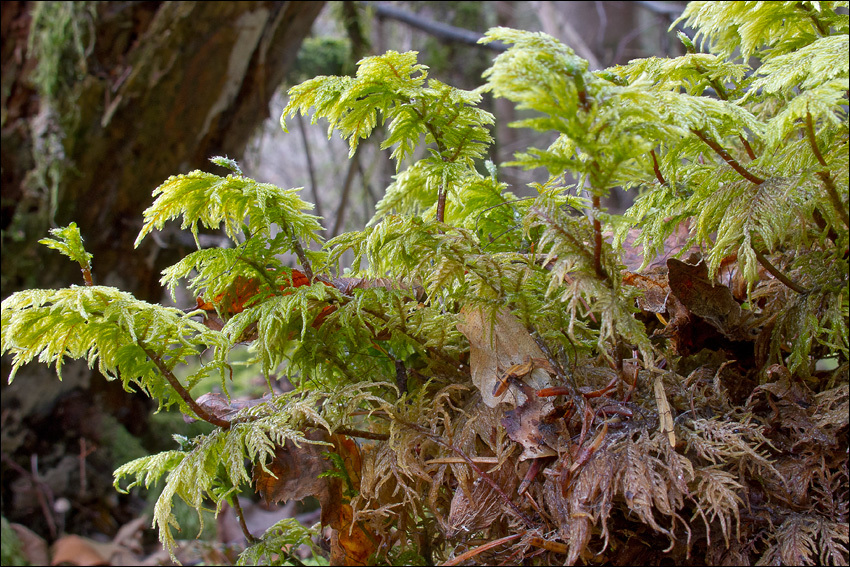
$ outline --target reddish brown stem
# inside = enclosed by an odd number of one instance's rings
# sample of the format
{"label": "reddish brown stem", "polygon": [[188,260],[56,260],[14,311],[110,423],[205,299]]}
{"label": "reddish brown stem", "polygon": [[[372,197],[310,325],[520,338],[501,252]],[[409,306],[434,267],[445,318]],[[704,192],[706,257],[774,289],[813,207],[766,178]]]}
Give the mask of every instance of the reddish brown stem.
{"label": "reddish brown stem", "polygon": [[817,144],[814,131],[813,119],[811,113],[807,112],[806,119],[806,131],[809,142],[813,152],[817,160],[823,168],[828,166],[822,155]]}
{"label": "reddish brown stem", "polygon": [[229,502],[234,510],[238,519],[240,527],[241,528],[246,539],[249,544],[253,544],[259,541],[249,530],[244,518],[244,514],[236,494],[234,494],[229,498]]}
{"label": "reddish brown stem", "polygon": [[784,274],[771,264],[763,254],[754,249],[755,254],[758,261],[768,272],[785,285],[794,291],[801,294],[807,293],[808,291],[792,281]]}
{"label": "reddish brown stem", "polygon": [[750,159],[753,160],[757,157],[756,156],[752,148],[747,140],[743,136],[739,134],[739,139],[742,143]]}
{"label": "reddish brown stem", "polygon": [[[846,226],[850,226],[850,220],[847,209],[841,200],[834,183],[828,170],[824,170],[816,173],[822,180],[827,191],[830,202],[843,221]],[[828,166],[817,144],[814,129],[813,119],[811,113],[807,113],[806,120],[806,134],[813,152],[819,164],[825,168]]]}
{"label": "reddish brown stem", "polygon": [[91,271],[90,267],[87,265],[81,267],[81,269],[86,286],[92,286],[94,285]]}
{"label": "reddish brown stem", "polygon": [[653,148],[650,152],[653,162],[653,168],[657,179],[661,185],[667,185],[667,184],[662,175],[659,167],[656,154]]}
{"label": "reddish brown stem", "polygon": [[601,263],[602,243],[602,234],[601,223],[598,218],[598,214],[601,208],[601,200],[598,195],[594,195],[592,199],[592,203],[594,211],[593,216],[594,246],[594,267],[596,274],[599,279],[608,280],[608,275]]}
{"label": "reddish brown stem", "polygon": [[737,162],[731,155],[716,142],[707,136],[703,131],[696,129],[691,129],[691,131],[712,149],[737,172],[746,179],[759,186],[764,180],[751,173]]}
{"label": "reddish brown stem", "polygon": [[388,441],[390,437],[388,434],[377,433],[366,431],[342,427],[335,430],[335,433],[355,437],[373,440],[384,441]]}
{"label": "reddish brown stem", "polygon": [[170,370],[164,363],[159,356],[145,346],[141,341],[137,341],[139,345],[147,355],[154,363],[169,383],[197,416],[201,419],[224,429],[230,429],[231,422],[222,419],[210,414],[197,403]]}
{"label": "reddish brown stem", "polygon": [[850,218],[848,218],[848,211],[846,205],[841,200],[829,171],[824,171],[816,173],[822,180],[826,189],[831,204],[846,226],[850,227]]}
{"label": "reddish brown stem", "polygon": [[516,539],[522,536],[524,534],[513,534],[487,543],[472,549],[468,550],[460,555],[443,563],[444,566],[451,566],[458,565],[485,551]]}
{"label": "reddish brown stem", "polygon": [[441,223],[445,222],[444,221],[444,217],[446,197],[446,193],[445,189],[441,185],[438,194],[438,198],[436,216],[436,220]]}

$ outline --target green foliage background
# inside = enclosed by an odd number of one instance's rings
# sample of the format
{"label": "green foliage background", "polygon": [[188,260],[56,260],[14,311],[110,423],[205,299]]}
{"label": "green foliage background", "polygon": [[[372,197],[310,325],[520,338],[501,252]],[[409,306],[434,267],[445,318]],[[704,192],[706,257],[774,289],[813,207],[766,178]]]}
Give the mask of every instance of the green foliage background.
{"label": "green foliage background", "polygon": [[[188,440],[180,448],[132,461],[116,470],[116,480],[133,479],[123,490],[167,479],[153,516],[164,546],[175,549],[172,500],[177,495],[198,511],[211,501],[216,509],[252,484],[245,460],[264,467],[285,442],[309,443],[303,428],[368,428],[389,438],[370,473],[402,495],[381,503],[378,490],[357,500],[362,520],[396,543],[376,561],[409,555],[445,561],[461,547],[432,527],[427,547],[416,534],[422,526],[442,523],[440,505],[451,485],[446,467],[442,486],[411,447],[430,442],[410,422],[437,436],[450,435],[452,410],[469,401],[468,340],[457,329],[461,309],[483,309],[493,320],[504,307],[515,314],[563,368],[622,366],[622,349],[639,353],[641,404],[655,412],[651,383],[663,360],[667,379],[682,382],[687,374],[665,344],[651,337],[636,301],[641,291],[623,283],[623,247],[630,230],[638,229],[646,266],[657,257],[682,221],[690,222],[687,247],[700,249],[712,278],[733,255],[746,284],[748,317],[770,351],[749,377],[764,385],[778,367],[806,385],[829,407],[846,407],[848,344],[848,2],[693,3],[681,17],[698,31],[687,55],[673,59],[648,58],[593,73],[572,50],[547,35],[495,27],[486,36],[512,46],[484,73],[484,85],[464,91],[431,79],[415,53],[390,52],[361,60],[355,76],[318,76],[292,88],[280,125],[297,113],[328,121],[330,134],[348,139],[351,152],[382,123],[397,171],[368,228],[322,242],[319,222],[296,189],[282,189],[235,173],[222,177],[199,171],[171,177],[156,189],[137,242],[177,217],[197,237],[199,228],[223,229],[235,247],[197,250],[163,272],[162,283],[172,289],[184,280],[199,297],[217,298],[246,278],[258,281],[258,292],[242,311],[229,318],[225,304],[216,305],[225,322],[219,331],[197,322],[201,310],[186,312],[140,301],[115,288],[96,286],[17,292],[2,304],[2,351],[14,354],[14,370],[35,359],[60,371],[64,357],[85,358],[106,376],[193,416],[198,383],[215,374],[227,393],[231,350],[248,336],[259,371],[267,375],[283,369],[296,390],[240,411],[210,433]],[[708,538],[719,529],[728,547],[740,531],[745,477],[775,470],[766,435],[749,410],[734,410],[719,392],[716,412],[734,427],[695,415],[676,423],[691,452],[667,449],[649,432],[604,447],[610,453],[628,446],[625,468],[638,467],[638,454],[653,454],[661,469],[691,480],[671,503],[654,494],[621,505],[635,513],[635,521],[680,542],[676,524],[686,525],[688,555],[691,549],[690,514],[702,516]],[[487,92],[533,114],[512,126],[553,133],[552,145],[520,152],[510,166],[545,168],[550,177],[534,199],[517,200],[486,159],[494,117],[477,106]],[[799,510],[780,514],[758,551],[763,558],[847,561],[846,505],[841,517],[821,509],[812,543],[786,550],[780,535]],[[282,544],[308,540],[313,532],[279,524],[245,552],[244,561],[257,561]],[[569,561],[593,561],[586,549],[592,538],[562,518],[560,530],[539,535],[566,542]],[[73,224],[44,242],[87,267],[90,259]],[[638,193],[635,205],[621,216],[600,209],[600,199],[618,185]],[[353,289],[330,285],[342,272],[338,259],[349,249],[355,253],[349,276],[385,283]],[[279,258],[294,253],[312,284],[288,289],[294,273]],[[173,373],[208,352],[201,366],[180,383]],[[626,477],[599,491],[603,496],[643,481]],[[591,519],[609,543],[608,511]],[[846,460],[838,469],[839,494],[847,494]],[[831,359],[837,371],[817,374],[816,362]],[[320,326],[311,324],[328,305],[335,307]],[[566,171],[580,176],[579,185],[564,185]],[[428,153],[414,162],[414,150],[424,145]],[[403,389],[397,379],[400,366],[408,378]]]}

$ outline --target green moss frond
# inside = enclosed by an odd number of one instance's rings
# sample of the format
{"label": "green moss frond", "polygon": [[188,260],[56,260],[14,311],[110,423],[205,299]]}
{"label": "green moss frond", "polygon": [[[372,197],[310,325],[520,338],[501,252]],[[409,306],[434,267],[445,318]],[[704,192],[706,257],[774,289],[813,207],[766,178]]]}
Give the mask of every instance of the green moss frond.
{"label": "green moss frond", "polygon": [[283,190],[271,184],[258,182],[238,175],[230,175],[225,178],[196,170],[188,174],[172,176],[154,191],[155,201],[144,213],[145,224],[136,240],[136,247],[152,229],[161,230],[168,221],[182,216],[181,229],[189,229],[195,238],[197,246],[198,225],[214,229],[222,227],[229,238],[238,243],[239,237],[245,235],[244,222],[250,235],[272,237],[273,224],[295,237],[308,241],[319,241],[318,233],[322,230],[317,217],[305,213],[314,206],[298,198],[298,189]]}
{"label": "green moss frond", "polygon": [[93,256],[84,249],[83,241],[76,223],[71,222],[67,227],[52,229],[49,232],[56,238],[39,240],[39,243],[44,245],[49,248],[57,250],[79,264],[84,269],[90,269]]}
{"label": "green moss frond", "polygon": [[111,379],[120,378],[128,391],[137,386],[166,407],[176,403],[186,412],[190,413],[185,403],[170,386],[146,352],[147,348],[160,357],[169,368],[185,363],[209,346],[223,352],[229,346],[224,336],[191,319],[179,310],[137,300],[129,294],[110,287],[92,286],[52,290],[37,290],[18,292],[2,302],[2,335],[3,353],[9,352],[14,355],[11,381],[19,368],[37,357],[39,362],[54,365],[59,376],[66,356],[73,359],[85,358],[91,368],[96,366],[102,374]]}
{"label": "green moss frond", "polygon": [[684,20],[686,25],[698,30],[694,40],[703,45],[707,44],[711,51],[729,59],[740,49],[740,56],[746,61],[751,57],[779,56],[800,49],[829,33],[830,27],[835,26],[846,33],[847,26],[846,19],[836,12],[836,7],[847,7],[847,2],[691,2],[673,26]]}

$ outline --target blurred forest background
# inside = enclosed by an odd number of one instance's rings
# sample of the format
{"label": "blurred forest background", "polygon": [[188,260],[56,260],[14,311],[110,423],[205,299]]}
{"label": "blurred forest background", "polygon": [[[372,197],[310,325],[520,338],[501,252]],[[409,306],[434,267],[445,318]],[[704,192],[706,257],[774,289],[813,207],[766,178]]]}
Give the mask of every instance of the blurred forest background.
{"label": "blurred forest background", "polygon": [[[195,249],[191,236],[175,226],[133,249],[152,190],[172,175],[199,169],[225,174],[207,158],[222,154],[238,160],[247,176],[283,187],[304,187],[303,198],[315,203],[328,237],[366,225],[394,172],[388,154],[369,139],[349,161],[347,144],[307,117],[291,121],[289,134],[281,131],[279,120],[289,86],[316,75],[352,73],[359,58],[389,50],[417,52],[433,78],[467,90],[477,87],[500,46],[474,44],[489,27],[502,26],[546,32],[570,46],[596,70],[639,57],[681,55],[682,47],[668,27],[684,8],[685,2],[483,2],[2,2],[2,18],[2,297],[27,288],[54,288],[83,283],[78,266],[36,242],[52,228],[76,222],[92,255],[95,283],[115,286],[145,300],[170,302],[159,285],[160,270]],[[37,564],[47,544],[54,543],[53,560],[80,561],[89,554],[111,564],[154,564],[163,557],[150,553],[149,510],[157,494],[119,495],[112,487],[112,470],[132,459],[173,446],[172,433],[190,435],[204,430],[202,425],[184,423],[181,415],[155,414],[149,399],[103,379],[79,360],[65,364],[61,383],[52,368],[32,364],[20,371],[12,387],[6,384],[11,362],[2,358],[2,473],[3,565],[27,559]],[[188,562],[229,563],[243,538],[228,511],[205,525],[201,543],[186,548]],[[506,125],[519,117],[509,102],[487,98],[484,107],[496,116],[492,161],[499,165],[527,146],[546,147],[551,140],[534,140]],[[309,525],[317,520],[309,502],[271,510],[246,500],[243,504],[251,531],[257,534],[286,514],[299,516]],[[529,195],[534,173],[503,167],[499,175],[516,195]],[[615,193],[605,205],[619,212],[628,205],[628,195]],[[204,246],[226,245],[226,239],[212,231],[202,236]],[[24,544],[25,557],[11,547],[11,529]],[[179,308],[194,305],[192,296],[178,298]],[[189,528],[183,535],[192,540],[197,532]],[[196,513],[187,509],[184,526]]]}

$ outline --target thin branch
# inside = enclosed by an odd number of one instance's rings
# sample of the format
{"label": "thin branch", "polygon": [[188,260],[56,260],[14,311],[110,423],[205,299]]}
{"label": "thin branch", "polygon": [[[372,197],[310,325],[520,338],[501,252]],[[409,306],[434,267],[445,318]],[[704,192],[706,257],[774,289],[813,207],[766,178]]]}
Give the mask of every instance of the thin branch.
{"label": "thin branch", "polygon": [[301,243],[293,231],[292,232],[285,222],[281,228],[289,235],[292,248],[298,258],[306,276],[311,283],[314,279],[314,275],[309,258],[307,257],[304,249]]}
{"label": "thin branch", "polygon": [[597,194],[592,197],[593,215],[594,247],[594,267],[596,274],[599,279],[608,280],[608,275],[601,263],[602,243],[602,234],[601,223],[598,218],[598,213],[601,208],[601,199]]}
{"label": "thin branch", "polygon": [[751,173],[737,162],[731,155],[716,142],[707,136],[707,134],[701,130],[695,129],[690,130],[713,150],[737,172],[742,176],[756,185],[760,185],[764,180]]}
{"label": "thin branch", "polygon": [[467,551],[441,564],[445,567],[458,565],[483,552],[521,537],[524,534],[513,534],[496,540],[491,541],[487,543]]}
{"label": "thin branch", "polygon": [[230,498],[228,499],[231,506],[234,510],[238,519],[240,527],[245,537],[249,544],[254,544],[259,541],[249,530],[245,521],[244,514],[236,494],[232,494]]}
{"label": "thin branch", "polygon": [[31,472],[25,469],[14,461],[6,452],[0,452],[0,457],[4,463],[11,467],[22,476],[27,478],[35,492],[52,538],[57,538],[57,527],[53,515],[54,505],[52,491],[49,485],[41,479],[38,470],[37,455],[32,453],[30,457],[31,467]]}
{"label": "thin branch", "polygon": [[202,420],[222,428],[227,429],[232,425],[229,421],[223,420],[209,413],[197,403],[161,359],[143,343],[139,340],[137,343],[154,363],[172,387],[198,417]]}
{"label": "thin branch", "polygon": [[[850,226],[850,218],[846,207],[843,203],[832,179],[828,169],[815,174],[822,180],[827,191],[830,202],[843,221],[846,226]],[[827,168],[828,166],[817,144],[814,129],[814,123],[811,113],[807,111],[806,120],[806,134],[813,152],[817,160],[822,167]]]}
{"label": "thin branch", "polygon": [[388,434],[378,433],[342,427],[335,430],[334,433],[360,438],[381,441],[387,441],[391,438]]}
{"label": "thin branch", "polygon": [[[714,89],[718,97],[722,100],[727,101],[728,99],[728,94],[723,84],[716,78],[709,78],[709,83]],[[745,149],[750,160],[754,160],[756,157],[755,153],[747,140],[740,133],[738,137]],[[700,66],[696,66],[696,70],[708,77],[708,72]]]}
{"label": "thin branch", "polygon": [[376,416],[385,417],[386,419],[393,420],[430,438],[437,443],[451,450],[457,454],[488,484],[499,494],[511,508],[516,515],[530,528],[536,527],[535,523],[523,512],[519,508],[496,482],[488,475],[469,457],[462,450],[425,428],[416,424],[408,422],[395,416],[390,417],[379,414],[375,414]]}
{"label": "thin branch", "polygon": [[666,186],[667,184],[661,173],[658,163],[656,154],[654,149],[651,149],[650,152],[653,162],[653,167],[655,175],[657,179],[661,185]]}
{"label": "thin branch", "polygon": [[415,14],[383,2],[368,3],[373,7],[378,18],[385,18],[397,20],[431,35],[446,41],[466,44],[501,52],[507,50],[507,46],[501,42],[491,42],[483,45],[477,42],[483,37],[480,33],[428,19],[419,14]]}
{"label": "thin branch", "polygon": [[[441,184],[438,190],[438,197],[436,215],[436,220],[441,223],[444,223],[444,218],[446,198],[446,188]],[[444,162],[450,161],[444,155],[447,149],[436,129],[430,122],[426,121],[425,124],[434,139],[435,143],[437,144],[438,150]],[[424,119],[424,114],[417,109],[413,109],[423,121]]]}
{"label": "thin branch", "polygon": [[796,284],[769,262],[763,254],[757,250],[753,249],[759,263],[772,275],[778,280],[791,289],[796,292],[802,294],[808,293],[808,290]]}
{"label": "thin branch", "polygon": [[827,168],[827,164],[822,155],[817,144],[814,131],[813,119],[811,113],[807,111],[806,120],[806,133],[813,152],[820,165]]}
{"label": "thin branch", "polygon": [[848,218],[848,212],[846,204],[842,202],[829,171],[816,172],[823,182],[828,194],[830,202],[837,213],[841,218],[846,227],[850,227],[850,218]]}
{"label": "thin branch", "polygon": [[314,202],[317,216],[324,218],[318,193],[318,189],[315,177],[315,172],[306,129],[302,115],[296,112],[296,120],[298,124],[304,148],[310,183],[310,187]]}
{"label": "thin branch", "polygon": [[751,161],[752,160],[756,159],[756,155],[746,138],[739,134],[738,136],[744,147]]}
{"label": "thin branch", "polygon": [[342,189],[342,192],[333,227],[330,233],[332,237],[337,236],[342,228],[348,200],[353,182],[354,176],[358,169],[357,164],[359,153],[359,146],[351,160]]}

